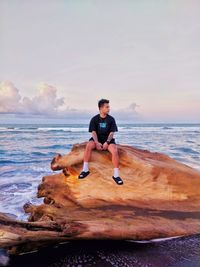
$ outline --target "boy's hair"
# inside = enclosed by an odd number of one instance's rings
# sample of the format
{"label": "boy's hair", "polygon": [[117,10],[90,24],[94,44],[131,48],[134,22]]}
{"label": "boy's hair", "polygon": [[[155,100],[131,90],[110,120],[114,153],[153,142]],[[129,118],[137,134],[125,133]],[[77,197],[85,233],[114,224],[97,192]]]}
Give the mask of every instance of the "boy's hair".
{"label": "boy's hair", "polygon": [[98,105],[99,109],[105,104],[103,103],[109,103],[109,100],[105,99],[101,99],[98,101]]}

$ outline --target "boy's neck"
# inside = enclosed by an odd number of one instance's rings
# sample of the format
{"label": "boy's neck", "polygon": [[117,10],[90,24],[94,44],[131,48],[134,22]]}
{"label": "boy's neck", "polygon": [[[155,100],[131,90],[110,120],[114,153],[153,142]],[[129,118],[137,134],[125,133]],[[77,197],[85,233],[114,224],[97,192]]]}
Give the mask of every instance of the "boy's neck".
{"label": "boy's neck", "polygon": [[108,115],[100,112],[99,114],[101,118],[104,118]]}

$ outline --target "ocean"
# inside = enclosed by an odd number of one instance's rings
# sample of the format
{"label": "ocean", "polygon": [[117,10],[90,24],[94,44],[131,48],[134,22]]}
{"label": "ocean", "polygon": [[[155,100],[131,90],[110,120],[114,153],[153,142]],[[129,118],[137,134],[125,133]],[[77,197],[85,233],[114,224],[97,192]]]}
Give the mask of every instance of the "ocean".
{"label": "ocean", "polygon": [[[50,162],[56,153],[65,154],[71,150],[73,144],[83,142],[89,139],[91,135],[88,131],[88,124],[62,124],[58,125],[16,124],[1,124],[0,129],[0,212],[10,213],[15,215],[17,219],[27,220],[28,214],[24,214],[23,206],[26,202],[30,202],[34,204],[43,204],[43,198],[37,198],[37,188],[43,176],[54,173],[50,168]],[[118,124],[118,130],[115,134],[116,143],[123,144],[127,144],[138,148],[145,149],[155,152],[165,153],[178,161],[200,170],[200,124]]]}

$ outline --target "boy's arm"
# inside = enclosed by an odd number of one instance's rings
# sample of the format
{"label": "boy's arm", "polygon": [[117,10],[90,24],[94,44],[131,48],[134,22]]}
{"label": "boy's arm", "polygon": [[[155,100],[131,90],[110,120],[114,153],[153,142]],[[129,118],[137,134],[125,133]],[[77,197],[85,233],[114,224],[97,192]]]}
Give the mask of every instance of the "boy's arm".
{"label": "boy's arm", "polygon": [[96,121],[95,123],[94,116],[90,121],[89,127],[88,131],[91,132],[93,138],[95,143],[97,144],[98,143],[98,139],[96,131],[97,129]]}
{"label": "boy's arm", "polygon": [[109,134],[106,142],[109,143],[113,137],[114,136],[114,132],[110,132]]}
{"label": "boy's arm", "polygon": [[111,126],[111,129],[109,130],[111,130],[109,134],[106,142],[109,144],[109,143],[113,137],[114,136],[114,132],[118,131],[118,129],[115,119],[113,118]]}
{"label": "boy's arm", "polygon": [[92,136],[94,140],[95,143],[98,143],[98,138],[96,132],[97,131],[92,131]]}

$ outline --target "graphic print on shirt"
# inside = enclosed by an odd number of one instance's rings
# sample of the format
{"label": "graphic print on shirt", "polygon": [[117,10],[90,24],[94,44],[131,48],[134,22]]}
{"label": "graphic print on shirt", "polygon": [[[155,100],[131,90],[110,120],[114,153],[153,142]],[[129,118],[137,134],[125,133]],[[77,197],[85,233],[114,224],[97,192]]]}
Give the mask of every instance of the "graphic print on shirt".
{"label": "graphic print on shirt", "polygon": [[106,128],[106,122],[100,122],[99,125],[100,123],[100,128]]}
{"label": "graphic print on shirt", "polygon": [[99,134],[106,134],[107,130],[107,122],[99,122]]}

